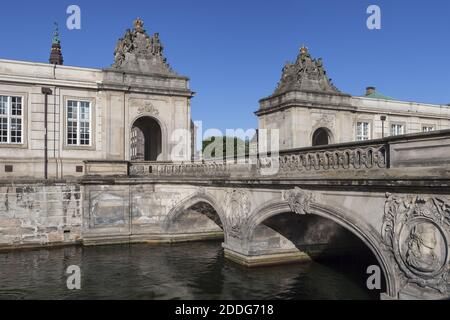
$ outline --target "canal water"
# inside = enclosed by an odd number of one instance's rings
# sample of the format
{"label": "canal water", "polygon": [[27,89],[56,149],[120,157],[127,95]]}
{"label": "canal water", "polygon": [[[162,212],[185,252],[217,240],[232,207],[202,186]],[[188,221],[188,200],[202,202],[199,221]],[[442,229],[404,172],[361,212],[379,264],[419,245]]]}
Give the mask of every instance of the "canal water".
{"label": "canal water", "polygon": [[[380,292],[370,292],[366,287],[367,276],[365,272],[370,261],[360,256],[327,263],[311,263],[249,269],[242,267],[224,259],[220,241],[156,246],[140,244],[91,247],[69,247],[28,251],[0,252],[0,299],[209,299],[373,299],[378,298]],[[66,283],[68,276],[65,272],[70,265],[78,265],[81,270],[81,290],[68,290]]]}

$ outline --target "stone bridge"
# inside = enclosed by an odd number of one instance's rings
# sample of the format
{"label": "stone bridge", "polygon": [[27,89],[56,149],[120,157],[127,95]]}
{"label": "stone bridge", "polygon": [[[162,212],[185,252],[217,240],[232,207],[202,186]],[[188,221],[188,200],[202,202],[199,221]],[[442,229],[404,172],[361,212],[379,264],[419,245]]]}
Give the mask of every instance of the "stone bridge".
{"label": "stone bridge", "polygon": [[[278,155],[242,161],[179,163],[124,162],[86,162],[84,179],[65,183],[61,203],[65,211],[63,227],[57,223],[55,228],[64,232],[65,240],[81,241],[86,245],[132,242],[145,242],[152,243],[222,239],[226,257],[240,264],[251,266],[285,263],[332,255],[343,255],[349,251],[368,249],[378,262],[383,274],[385,284],[383,298],[402,299],[424,298],[437,299],[450,297],[449,268],[450,213],[450,130],[431,133],[386,138],[386,139],[285,151]],[[34,186],[34,193],[47,188],[59,188],[55,186]],[[16,206],[10,199],[9,207]]]}
{"label": "stone bridge", "polygon": [[84,225],[89,226],[83,233],[84,242],[138,241],[186,241],[222,237],[226,257],[244,265],[253,266],[298,261],[318,256],[342,254],[349,250],[358,249],[358,243],[369,249],[377,260],[385,278],[385,298],[449,298],[449,269],[448,244],[450,232],[450,131],[413,135],[360,143],[354,143],[287,151],[275,156],[260,158],[256,161],[203,162],[186,164],[164,163],[116,163],[86,162],[87,176],[83,179],[84,193]]}

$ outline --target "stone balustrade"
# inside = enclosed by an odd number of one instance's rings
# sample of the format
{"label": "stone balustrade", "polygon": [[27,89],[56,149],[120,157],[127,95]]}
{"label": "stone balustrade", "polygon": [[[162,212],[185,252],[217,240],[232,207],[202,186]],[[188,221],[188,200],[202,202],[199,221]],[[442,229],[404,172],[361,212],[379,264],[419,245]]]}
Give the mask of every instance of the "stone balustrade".
{"label": "stone balustrade", "polygon": [[383,145],[376,145],[374,146],[352,148],[341,148],[334,150],[321,150],[314,152],[306,152],[295,154],[289,154],[280,156],[280,170],[283,172],[320,171],[337,170],[349,170],[387,168],[386,147]]}
{"label": "stone balustrade", "polygon": [[138,162],[134,162],[130,164],[129,174],[132,176],[206,176],[228,176],[230,171],[230,166],[225,163],[210,162],[176,163]]}
{"label": "stone balustrade", "polygon": [[223,160],[219,159],[183,163],[163,162],[111,162],[108,169],[108,161],[85,161],[85,168],[86,176],[102,176],[161,177],[188,177],[228,179],[232,178],[243,179],[257,179],[267,177],[299,177],[311,175],[319,175],[330,177],[336,172],[372,172],[384,170],[415,168],[440,168],[445,170],[450,163],[450,130],[434,132],[392,137],[376,140],[305,148],[282,151],[278,154],[253,156],[245,158]]}
{"label": "stone balustrade", "polygon": [[129,172],[129,176],[178,176],[201,177],[225,177],[245,175],[255,175],[267,176],[282,175],[287,173],[292,174],[307,172],[316,172],[335,170],[361,170],[387,168],[386,147],[382,144],[352,148],[340,148],[310,151],[284,153],[275,157],[270,156],[255,158],[226,161],[209,161],[185,163],[171,163],[131,162]]}

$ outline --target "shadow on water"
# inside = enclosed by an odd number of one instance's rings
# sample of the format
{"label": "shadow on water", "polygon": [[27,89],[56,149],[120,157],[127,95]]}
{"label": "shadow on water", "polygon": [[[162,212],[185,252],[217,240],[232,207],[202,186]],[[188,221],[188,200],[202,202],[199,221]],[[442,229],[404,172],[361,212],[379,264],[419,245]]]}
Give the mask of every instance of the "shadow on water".
{"label": "shadow on water", "polygon": [[[366,261],[344,259],[340,261],[300,264],[251,269],[244,268],[224,259],[220,242],[201,242],[183,244],[154,246],[146,245],[125,245],[90,247],[72,247],[0,253],[0,299],[244,299],[366,299],[377,298],[377,294],[371,293],[365,288],[366,274],[365,276]],[[66,269],[71,265],[79,265],[82,273],[81,290],[68,290],[66,284],[67,278]]]}

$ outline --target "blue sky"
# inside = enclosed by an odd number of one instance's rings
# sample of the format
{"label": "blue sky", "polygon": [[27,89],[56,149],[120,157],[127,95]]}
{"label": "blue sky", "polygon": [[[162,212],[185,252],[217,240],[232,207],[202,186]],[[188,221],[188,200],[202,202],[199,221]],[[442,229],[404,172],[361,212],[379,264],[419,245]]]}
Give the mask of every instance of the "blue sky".
{"label": "blue sky", "polygon": [[[176,72],[191,77],[191,88],[198,93],[192,103],[193,120],[203,120],[205,128],[252,128],[258,125],[253,113],[258,107],[258,100],[271,94],[280,78],[284,61],[295,59],[301,45],[306,44],[314,57],[322,57],[329,75],[338,88],[353,95],[363,95],[366,86],[375,85],[383,94],[403,100],[445,104],[450,103],[450,18],[450,0],[413,1],[317,0],[239,1],[197,0],[113,1],[101,0],[16,1],[3,1],[0,25],[2,44],[0,48],[0,58],[44,62],[48,60],[54,21],[60,22],[65,65],[100,68],[109,66],[113,61],[113,53],[116,42],[137,16],[145,20],[145,27],[150,33],[159,32],[165,47],[165,55]],[[71,4],[79,5],[82,11],[82,30],[69,31],[65,28],[66,8]],[[366,28],[366,9],[371,4],[380,5],[382,12],[382,29],[373,31]]]}

